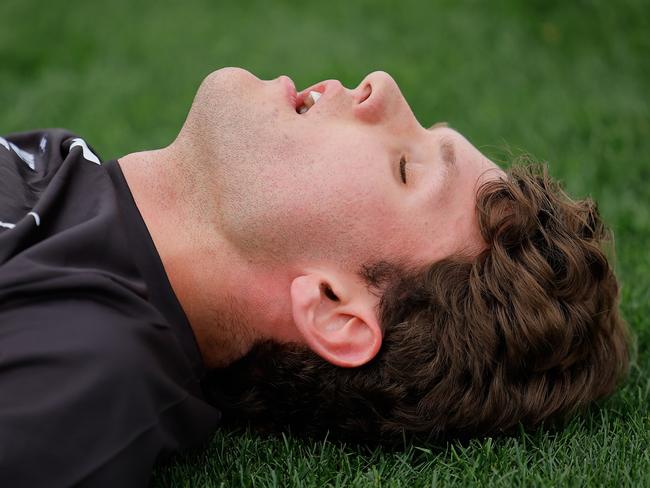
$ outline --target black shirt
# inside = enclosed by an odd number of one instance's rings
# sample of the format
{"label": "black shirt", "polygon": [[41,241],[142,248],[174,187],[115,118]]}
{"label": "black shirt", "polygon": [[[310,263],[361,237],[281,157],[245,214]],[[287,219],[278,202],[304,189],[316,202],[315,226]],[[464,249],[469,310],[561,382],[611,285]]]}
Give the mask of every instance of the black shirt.
{"label": "black shirt", "polygon": [[0,138],[0,485],[13,487],[100,486],[145,486],[158,455],[203,441],[214,431],[220,414],[203,399],[200,382],[204,370],[190,325],[171,287],[159,257],[116,160],[103,164],[82,138],[60,129],[14,134]]}

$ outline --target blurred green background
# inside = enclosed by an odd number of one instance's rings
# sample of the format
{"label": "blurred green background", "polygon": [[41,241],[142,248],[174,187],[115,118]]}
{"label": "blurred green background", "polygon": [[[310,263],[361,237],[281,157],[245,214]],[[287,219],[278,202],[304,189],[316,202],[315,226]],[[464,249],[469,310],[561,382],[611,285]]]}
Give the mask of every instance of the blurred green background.
{"label": "blurred green background", "polygon": [[563,181],[572,195],[594,197],[616,233],[623,312],[639,338],[639,358],[625,387],[598,410],[577,419],[563,435],[479,441],[466,448],[451,444],[432,451],[428,446],[409,447],[405,452],[368,451],[350,446],[257,438],[255,434],[218,433],[208,449],[179,458],[155,472],[154,485],[275,486],[425,486],[444,484],[576,486],[580,484],[650,486],[649,419],[650,364],[647,356],[650,326],[650,136],[650,4],[647,0],[603,1],[355,1],[300,2],[292,1],[71,1],[3,0],[0,4],[0,134],[45,127],[65,127],[83,136],[105,160],[170,143],[180,128],[199,83],[209,72],[224,66],[242,66],[265,80],[287,73],[300,89],[326,78],[338,78],[351,89],[370,71],[382,69],[394,76],[422,125],[446,120],[494,160],[509,165],[510,155],[525,152],[549,163],[552,174]]}

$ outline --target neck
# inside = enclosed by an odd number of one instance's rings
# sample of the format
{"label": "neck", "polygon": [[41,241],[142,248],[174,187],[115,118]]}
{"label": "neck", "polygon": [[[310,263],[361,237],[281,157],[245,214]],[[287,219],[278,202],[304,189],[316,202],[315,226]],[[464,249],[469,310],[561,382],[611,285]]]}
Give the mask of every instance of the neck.
{"label": "neck", "polygon": [[[186,157],[172,145],[165,149],[135,153],[120,158],[119,162],[137,206],[151,235],[173,289],[187,317],[196,338],[205,366],[211,368],[225,366],[246,354],[256,340],[273,338],[288,341],[297,339],[288,304],[289,277],[280,270],[249,263],[219,233],[217,214],[204,203],[216,200],[207,180],[198,170],[191,157]],[[273,331],[273,337],[269,337],[268,331]],[[256,326],[263,320],[263,327]]]}

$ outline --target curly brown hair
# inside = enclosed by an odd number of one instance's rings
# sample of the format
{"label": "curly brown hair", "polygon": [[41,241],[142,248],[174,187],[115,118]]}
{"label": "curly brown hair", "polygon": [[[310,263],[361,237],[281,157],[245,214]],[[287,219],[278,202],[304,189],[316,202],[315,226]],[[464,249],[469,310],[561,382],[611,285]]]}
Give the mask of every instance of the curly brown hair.
{"label": "curly brown hair", "polygon": [[484,182],[477,194],[477,217],[487,249],[472,258],[453,256],[412,272],[383,262],[364,267],[360,272],[371,288],[381,288],[380,316],[384,334],[382,348],[373,360],[360,368],[343,369],[326,362],[304,346],[266,342],[257,344],[246,357],[224,370],[212,372],[208,381],[215,402],[224,410],[225,419],[246,420],[258,426],[274,429],[290,426],[293,431],[314,434],[327,432],[339,438],[362,441],[395,441],[406,435],[435,440],[513,433],[521,422],[524,429],[562,426],[572,414],[611,394],[629,371],[631,334],[618,312],[618,284],[605,252],[612,239],[592,199],[573,201],[548,174],[545,164],[510,167],[506,178]]}

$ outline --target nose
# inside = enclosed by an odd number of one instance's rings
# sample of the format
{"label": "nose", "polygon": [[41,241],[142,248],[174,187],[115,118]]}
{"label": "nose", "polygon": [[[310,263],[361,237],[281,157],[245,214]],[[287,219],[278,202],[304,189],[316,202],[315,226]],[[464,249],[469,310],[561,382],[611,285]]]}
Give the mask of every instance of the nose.
{"label": "nose", "polygon": [[357,118],[367,123],[378,123],[385,122],[387,119],[395,117],[413,116],[412,112],[394,79],[387,73],[383,71],[376,71],[367,75],[353,92],[354,104],[354,113]]}

